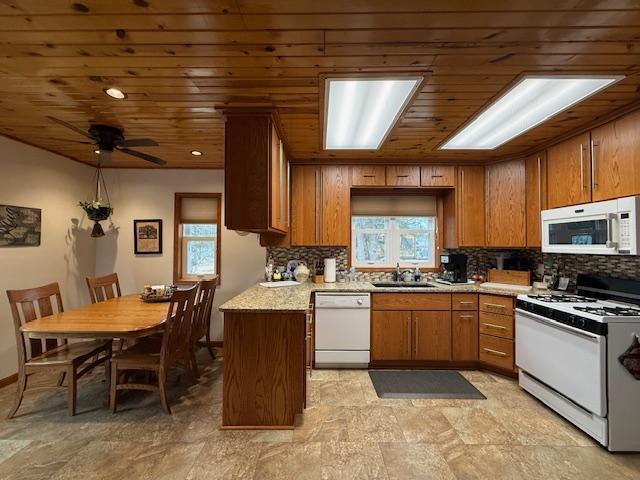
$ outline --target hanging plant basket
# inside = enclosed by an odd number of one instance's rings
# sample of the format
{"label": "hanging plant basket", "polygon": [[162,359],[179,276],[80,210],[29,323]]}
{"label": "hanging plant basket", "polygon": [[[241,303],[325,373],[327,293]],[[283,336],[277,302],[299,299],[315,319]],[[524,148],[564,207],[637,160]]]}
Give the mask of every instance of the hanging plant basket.
{"label": "hanging plant basket", "polygon": [[[95,222],[94,226],[92,230],[91,236],[95,238],[104,236],[105,234],[103,229],[99,222],[106,220],[110,217],[113,212],[113,210],[108,199],[108,195],[105,182],[100,168],[98,167],[96,175],[96,180],[95,199],[91,201],[83,201],[79,202],[79,206],[84,210],[89,219]],[[103,203],[101,196],[101,187],[103,188],[107,201]]]}

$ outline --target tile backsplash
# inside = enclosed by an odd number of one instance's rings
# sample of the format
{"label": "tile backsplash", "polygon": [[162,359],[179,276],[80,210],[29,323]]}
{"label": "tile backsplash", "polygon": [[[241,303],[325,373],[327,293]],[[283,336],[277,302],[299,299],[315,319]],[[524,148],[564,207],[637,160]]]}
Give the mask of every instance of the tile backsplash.
{"label": "tile backsplash", "polygon": [[[468,271],[469,275],[476,273],[486,274],[489,269],[497,265],[496,255],[505,253],[512,257],[521,258],[531,271],[534,280],[542,280],[538,273],[538,265],[544,264],[544,274],[557,276],[566,276],[570,278],[570,288],[574,287],[578,273],[589,273],[598,275],[625,278],[640,278],[640,256],[573,255],[567,254],[542,254],[539,249],[524,249],[510,250],[476,248],[448,249],[448,253],[465,253],[468,257]],[[285,265],[288,260],[296,259],[304,261],[308,266],[312,267],[316,261],[335,256],[338,269],[347,267],[347,249],[343,247],[268,247],[267,252],[267,259],[271,256],[277,265]],[[379,281],[390,280],[393,275],[389,272],[358,272],[358,280],[368,280]]]}

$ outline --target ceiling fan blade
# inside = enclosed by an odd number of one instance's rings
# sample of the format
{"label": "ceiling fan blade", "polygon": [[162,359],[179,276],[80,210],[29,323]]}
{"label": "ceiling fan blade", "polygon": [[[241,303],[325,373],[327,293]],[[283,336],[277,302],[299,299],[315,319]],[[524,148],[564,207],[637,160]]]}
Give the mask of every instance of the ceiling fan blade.
{"label": "ceiling fan blade", "polygon": [[155,140],[148,138],[140,138],[138,139],[126,139],[121,143],[117,146],[124,147],[139,147],[154,146],[158,146],[158,144]]}
{"label": "ceiling fan blade", "polygon": [[119,148],[118,150],[123,153],[134,156],[153,163],[160,165],[165,165],[166,161],[148,154],[128,149],[129,148]]}
{"label": "ceiling fan blade", "polygon": [[89,138],[92,139],[94,138],[87,132],[67,122],[51,116],[46,116],[48,119],[58,124],[74,131],[79,134]]}

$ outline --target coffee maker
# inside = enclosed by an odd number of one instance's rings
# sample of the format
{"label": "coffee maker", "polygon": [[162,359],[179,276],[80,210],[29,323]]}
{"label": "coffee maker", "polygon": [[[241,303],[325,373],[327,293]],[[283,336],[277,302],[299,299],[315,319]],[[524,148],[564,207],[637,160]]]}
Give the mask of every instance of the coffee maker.
{"label": "coffee maker", "polygon": [[440,280],[447,283],[467,283],[467,255],[463,254],[440,254],[440,261],[445,270],[442,275]]}

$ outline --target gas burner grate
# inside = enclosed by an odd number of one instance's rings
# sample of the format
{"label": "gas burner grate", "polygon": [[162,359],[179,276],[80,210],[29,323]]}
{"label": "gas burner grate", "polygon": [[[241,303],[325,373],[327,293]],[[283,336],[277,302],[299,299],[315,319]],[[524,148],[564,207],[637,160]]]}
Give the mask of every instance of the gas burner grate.
{"label": "gas burner grate", "polygon": [[578,295],[560,294],[542,294],[540,295],[528,295],[528,297],[537,300],[549,303],[588,303],[595,302],[598,300],[595,299]]}
{"label": "gas burner grate", "polygon": [[618,316],[623,317],[627,316],[640,317],[640,309],[633,308],[629,307],[615,307],[599,306],[597,307],[574,307],[574,309],[578,311],[597,315],[605,317],[606,316]]}

